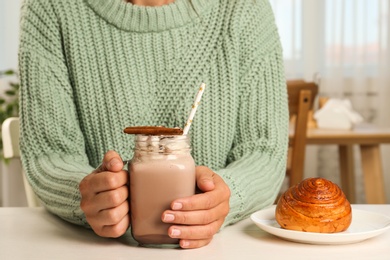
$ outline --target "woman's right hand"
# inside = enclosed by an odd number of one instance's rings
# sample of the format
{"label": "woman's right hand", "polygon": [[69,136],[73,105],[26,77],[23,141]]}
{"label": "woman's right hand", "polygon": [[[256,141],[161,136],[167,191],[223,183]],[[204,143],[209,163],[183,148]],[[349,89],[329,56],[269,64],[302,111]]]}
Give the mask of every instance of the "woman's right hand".
{"label": "woman's right hand", "polygon": [[127,171],[123,170],[123,162],[120,156],[114,151],[108,151],[105,155],[101,166],[97,169],[85,177],[80,183],[79,188],[81,195],[81,199],[80,206],[84,213],[87,221],[96,234],[103,237],[118,237],[124,234],[129,227],[130,223],[128,198],[129,194],[129,189],[128,185],[129,179]]}

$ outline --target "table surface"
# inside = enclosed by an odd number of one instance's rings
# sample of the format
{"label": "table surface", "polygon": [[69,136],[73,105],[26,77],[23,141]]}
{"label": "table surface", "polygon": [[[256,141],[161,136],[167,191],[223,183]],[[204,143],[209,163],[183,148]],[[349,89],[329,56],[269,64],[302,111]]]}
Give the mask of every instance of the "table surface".
{"label": "table surface", "polygon": [[[337,130],[329,129],[309,128],[307,132],[307,137],[306,144],[339,144],[344,145],[363,144],[381,144],[390,143],[390,128],[382,128],[371,125],[366,124],[362,124],[353,129],[349,130]],[[290,126],[290,140],[294,134],[294,128]]]}
{"label": "table surface", "polygon": [[[157,249],[138,247],[129,234],[117,239],[111,239],[98,237],[91,230],[68,223],[50,214],[44,208],[0,208],[0,259],[4,260],[13,259],[155,259],[216,259],[220,260],[229,259],[347,259],[390,259],[390,229],[378,236],[355,244],[337,245],[316,245],[296,243],[280,239],[261,230],[248,218],[219,232],[208,246],[198,249],[187,250],[179,249]],[[390,205],[353,205],[353,208],[377,212],[390,216]]]}

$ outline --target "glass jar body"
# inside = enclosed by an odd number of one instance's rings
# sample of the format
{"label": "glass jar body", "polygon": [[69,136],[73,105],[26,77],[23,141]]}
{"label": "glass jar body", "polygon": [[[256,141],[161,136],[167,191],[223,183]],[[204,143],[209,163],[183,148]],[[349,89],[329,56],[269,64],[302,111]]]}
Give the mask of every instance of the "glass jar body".
{"label": "glass jar body", "polygon": [[195,163],[190,153],[189,136],[154,136],[136,135],[136,145],[133,157],[129,164],[130,182],[131,229],[134,239],[142,245],[147,246],[174,244],[178,245],[178,239],[174,239],[168,236],[168,228],[172,225],[162,222],[162,213],[170,208],[172,201],[176,199],[193,195],[195,192]]}

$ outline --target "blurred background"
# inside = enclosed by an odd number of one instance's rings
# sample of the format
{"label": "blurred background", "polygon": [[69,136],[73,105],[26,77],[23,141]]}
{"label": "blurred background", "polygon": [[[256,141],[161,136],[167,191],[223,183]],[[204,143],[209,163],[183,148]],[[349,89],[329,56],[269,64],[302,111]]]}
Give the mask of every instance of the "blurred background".
{"label": "blurred background", "polygon": [[[275,14],[284,52],[285,71],[287,79],[297,79],[301,78],[310,81],[319,79],[319,96],[344,99],[349,99],[354,109],[363,116],[364,122],[389,128],[390,122],[390,0],[270,0]],[[338,157],[338,151],[336,146],[307,146],[305,176],[322,176],[340,184]],[[357,203],[364,203],[364,196],[359,148],[354,146]],[[385,187],[390,187],[390,145],[381,145],[382,158],[385,181]],[[390,202],[390,189],[386,189],[387,202]]]}
{"label": "blurred background", "polygon": [[[362,115],[366,123],[371,123],[381,127],[390,127],[390,10],[390,0],[269,0],[273,8],[284,51],[284,60],[287,79],[302,79],[319,82],[320,96],[349,99],[352,103],[354,109]],[[17,57],[20,10],[22,0],[0,0],[0,71],[5,71],[11,69],[17,71]],[[305,171],[305,177],[321,176],[340,184],[337,147],[327,146],[308,146],[307,151]],[[20,171],[19,162],[14,160],[6,163],[1,159],[0,178],[0,205],[7,206],[11,205],[20,206],[26,205],[21,178],[13,173]],[[356,146],[355,161],[357,203],[365,203],[361,172],[359,151]],[[382,145],[381,149],[385,182],[385,187],[390,187],[390,145]],[[0,77],[0,97],[8,100],[15,97],[6,93],[10,88],[10,82],[18,81],[15,75]],[[387,201],[390,201],[390,189],[386,190]]]}

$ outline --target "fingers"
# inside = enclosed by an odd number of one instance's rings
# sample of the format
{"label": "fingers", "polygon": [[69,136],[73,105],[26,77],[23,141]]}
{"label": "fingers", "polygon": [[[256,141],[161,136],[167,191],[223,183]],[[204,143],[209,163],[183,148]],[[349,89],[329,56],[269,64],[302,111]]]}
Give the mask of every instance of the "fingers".
{"label": "fingers", "polygon": [[130,224],[129,213],[129,204],[128,199],[129,195],[128,182],[129,177],[127,171],[123,170],[123,162],[119,155],[114,151],[110,151],[105,154],[101,167],[85,177],[79,184],[79,188],[81,196],[80,206],[85,215],[87,221],[96,234],[106,237],[117,237],[125,233]]}
{"label": "fingers", "polygon": [[180,246],[183,248],[197,248],[209,244],[213,237],[213,236],[222,224],[222,221],[216,221],[208,225],[190,226],[171,226],[168,231],[169,236],[173,238],[180,238]]}
{"label": "fingers", "polygon": [[121,158],[117,152],[110,150],[104,156],[102,163],[95,171],[96,173],[105,171],[116,172],[117,172],[123,169],[123,162]]}
{"label": "fingers", "polygon": [[104,210],[98,214],[101,216],[94,221],[100,221],[104,219],[105,225],[101,226],[102,225],[91,225],[95,233],[100,236],[107,237],[118,237],[124,234],[128,228],[130,224],[130,218],[128,213],[129,211],[129,205],[127,201],[115,208]]}
{"label": "fingers", "polygon": [[204,246],[210,243],[214,234],[216,234],[222,225],[229,211],[229,206],[230,190],[221,177],[214,173],[210,169],[201,167],[200,169],[197,169],[197,178],[198,186],[204,193],[195,195],[185,198],[178,199],[172,202],[171,209],[164,212],[162,218],[162,222],[173,224],[168,231],[168,235],[173,238],[179,238],[181,248],[196,248]]}
{"label": "fingers", "polygon": [[185,211],[171,211],[169,210],[164,212],[162,216],[162,221],[166,223],[171,223],[187,225],[200,225],[198,224],[206,225],[219,220],[223,216],[227,216],[229,209],[228,203],[222,203],[209,210]]}
{"label": "fingers", "polygon": [[207,245],[211,242],[212,238],[207,238],[209,239],[191,240],[180,240],[179,245],[180,243],[180,247],[186,249],[190,249],[199,248]]}
{"label": "fingers", "polygon": [[129,190],[127,186],[124,185],[119,188],[102,193],[97,194],[95,198],[95,203],[99,205],[100,205],[100,207],[104,209],[108,209],[120,206],[124,202],[128,199],[129,194]]}
{"label": "fingers", "polygon": [[[82,195],[80,206],[83,211],[88,222],[97,235],[108,237],[117,237],[121,235],[126,231],[130,224],[128,215],[129,209],[129,203],[127,199],[129,195],[129,191],[127,185],[123,185],[118,188],[93,194],[80,191]],[[120,175],[117,173],[110,173],[114,175]]]}
{"label": "fingers", "polygon": [[228,186],[224,182],[222,178],[215,173],[212,178],[214,187],[212,191],[199,194],[189,197],[178,199],[171,203],[171,209],[176,210],[187,211],[202,210],[214,208],[222,202],[224,201],[228,201],[230,197],[230,190]]}
{"label": "fingers", "polygon": [[203,166],[200,166],[196,167],[196,180],[198,188],[202,191],[205,192],[213,190],[215,186],[214,181],[214,177],[215,173],[210,169],[207,167]]}
{"label": "fingers", "polygon": [[[129,192],[128,188],[126,184],[126,172],[122,172],[123,177],[117,176],[120,179],[124,179],[121,181],[114,181],[119,184],[109,190],[101,189],[101,192],[91,191],[94,189],[93,186],[94,181],[83,180],[80,184],[80,189],[81,197],[80,206],[83,211],[87,217],[96,215],[102,210],[116,207],[128,199]],[[117,173],[110,173],[113,175],[120,175]]]}
{"label": "fingers", "polygon": [[114,225],[108,226],[103,226],[101,233],[97,235],[99,235],[103,237],[110,237],[115,238],[119,237],[124,234],[127,230],[130,224],[130,218],[128,214],[126,214],[122,220],[118,223]]}
{"label": "fingers", "polygon": [[128,174],[125,170],[121,170],[121,171],[114,173],[106,171],[98,174],[93,174],[86,177],[80,184],[80,190],[83,195],[83,192],[94,193],[96,194],[100,192],[112,190],[118,188],[127,184],[129,178]]}
{"label": "fingers", "polygon": [[130,225],[130,218],[128,214],[126,214],[122,220],[118,223],[114,225],[108,226],[104,226],[99,234],[97,233],[99,235],[103,237],[110,237],[115,238],[119,237],[125,233]]}
{"label": "fingers", "polygon": [[188,239],[196,239],[194,240],[201,239],[206,239],[210,238],[216,233],[215,230],[220,225],[217,221],[210,224],[210,225],[188,226],[176,226],[174,225],[169,228],[168,231],[169,236],[173,238]]}

